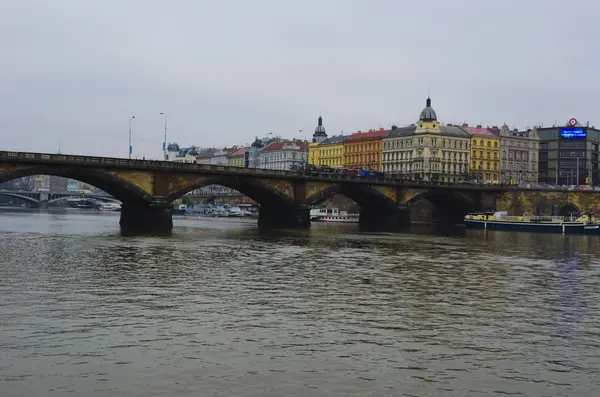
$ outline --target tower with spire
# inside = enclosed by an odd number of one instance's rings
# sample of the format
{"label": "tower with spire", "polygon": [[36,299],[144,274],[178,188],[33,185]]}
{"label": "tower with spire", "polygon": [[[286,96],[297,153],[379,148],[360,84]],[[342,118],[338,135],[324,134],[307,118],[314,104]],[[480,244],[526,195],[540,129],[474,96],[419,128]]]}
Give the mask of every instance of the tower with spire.
{"label": "tower with spire", "polygon": [[323,124],[322,116],[319,116],[318,120],[318,124],[314,132],[312,142],[315,143],[320,143],[324,141],[328,138],[324,127]]}

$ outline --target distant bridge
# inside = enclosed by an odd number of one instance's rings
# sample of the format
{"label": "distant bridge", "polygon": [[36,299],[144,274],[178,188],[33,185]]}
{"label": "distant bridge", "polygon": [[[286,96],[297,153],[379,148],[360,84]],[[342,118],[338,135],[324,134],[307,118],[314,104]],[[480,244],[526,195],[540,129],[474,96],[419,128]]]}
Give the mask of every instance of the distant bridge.
{"label": "distant bridge", "polygon": [[48,205],[72,198],[89,198],[97,200],[112,202],[118,202],[120,201],[108,195],[94,194],[63,193],[52,193],[40,191],[36,192],[26,191],[0,190],[0,196],[12,197],[40,207],[45,207]]}
{"label": "distant bridge", "polygon": [[120,225],[124,233],[163,233],[172,230],[171,206],[173,201],[192,191],[210,185],[220,185],[236,190],[260,204],[259,227],[310,227],[310,207],[341,193],[361,206],[360,225],[386,229],[408,224],[410,220],[408,208],[420,200],[427,200],[432,204],[438,221],[460,222],[468,211],[500,209],[515,213],[536,212],[537,208],[547,214],[551,207],[559,212],[566,209],[600,213],[600,195],[592,191],[555,191],[539,189],[529,189],[519,186],[457,184],[408,180],[392,175],[377,179],[332,173],[272,170],[156,161],[55,154],[12,152],[0,151],[0,183],[30,175],[53,175],[76,179],[97,187],[122,202]]}

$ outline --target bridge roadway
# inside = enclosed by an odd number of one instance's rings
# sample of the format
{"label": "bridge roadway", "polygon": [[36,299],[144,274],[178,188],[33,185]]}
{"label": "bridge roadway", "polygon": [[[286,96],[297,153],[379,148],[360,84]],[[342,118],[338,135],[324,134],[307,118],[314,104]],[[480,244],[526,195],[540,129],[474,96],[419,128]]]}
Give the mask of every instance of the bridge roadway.
{"label": "bridge roadway", "polygon": [[433,205],[436,220],[444,222],[460,222],[468,211],[502,209],[512,212],[540,210],[545,213],[570,209],[594,212],[599,209],[600,201],[594,192],[573,192],[526,189],[516,186],[431,183],[402,179],[397,176],[386,176],[378,180],[330,173],[288,171],[179,163],[160,161],[57,154],[0,151],[0,183],[29,175],[55,175],[79,180],[97,187],[122,202],[120,225],[125,234],[168,234],[172,228],[171,206],[174,200],[196,189],[209,185],[222,185],[236,190],[260,204],[259,226],[271,228],[310,227],[310,207],[338,194],[343,194],[361,206],[360,219],[361,226],[380,229],[393,229],[410,223],[408,208],[418,200],[426,199]]}

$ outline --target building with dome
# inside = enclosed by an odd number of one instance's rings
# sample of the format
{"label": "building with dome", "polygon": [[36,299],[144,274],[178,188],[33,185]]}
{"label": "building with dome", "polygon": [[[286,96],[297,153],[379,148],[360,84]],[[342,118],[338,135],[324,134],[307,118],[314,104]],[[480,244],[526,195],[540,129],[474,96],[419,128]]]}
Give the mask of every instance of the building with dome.
{"label": "building with dome", "polygon": [[319,165],[318,152],[317,147],[319,147],[322,143],[328,139],[325,128],[323,125],[323,121],[322,116],[319,116],[317,125],[314,131],[311,142],[308,145],[308,156],[307,160],[308,164]]}
{"label": "building with dome", "polygon": [[431,105],[431,100],[428,96],[425,107],[421,112],[416,124],[400,128],[393,126],[389,133],[383,139],[382,161],[383,171],[387,173],[397,174],[404,178],[416,180],[451,182],[466,181],[469,175],[470,134],[458,126],[440,124],[435,111]]}

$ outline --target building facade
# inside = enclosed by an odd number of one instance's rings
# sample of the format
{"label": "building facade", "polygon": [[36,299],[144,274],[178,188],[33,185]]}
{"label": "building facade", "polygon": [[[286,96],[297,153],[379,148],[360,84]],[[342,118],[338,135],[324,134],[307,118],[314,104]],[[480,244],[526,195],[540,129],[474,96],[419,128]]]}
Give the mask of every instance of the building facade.
{"label": "building facade", "polygon": [[169,161],[183,163],[196,163],[196,157],[201,149],[194,146],[187,148],[180,148],[177,143],[170,143],[167,147],[166,157],[166,161]]}
{"label": "building facade", "polygon": [[466,131],[471,135],[471,147],[469,175],[471,181],[477,181],[480,183],[500,183],[500,172],[501,168],[500,161],[500,137],[487,128],[485,128],[480,125],[473,127],[463,124],[461,128]]}
{"label": "building facade", "polygon": [[538,182],[540,173],[539,166],[539,153],[540,143],[538,131],[536,129],[524,131],[519,131],[516,129],[509,129],[505,123],[499,131],[500,143],[500,182],[507,184],[517,184],[524,183],[535,184]]}
{"label": "building facade", "polygon": [[290,141],[281,141],[273,142],[265,147],[260,154],[260,168],[282,170],[288,170],[293,166],[291,165],[299,166],[306,163],[307,157],[307,150],[308,146],[307,142],[296,140]]}
{"label": "building facade", "polygon": [[320,143],[313,151],[311,164],[319,166],[328,166],[334,168],[342,168],[344,165],[344,142],[351,136],[347,135],[341,135],[339,136],[334,136]]}
{"label": "building facade", "polygon": [[350,136],[344,140],[342,153],[343,157],[343,167],[348,168],[382,170],[382,139],[388,135],[390,131],[383,129],[377,130],[371,130],[367,132],[358,132]]}
{"label": "building facade", "polygon": [[246,154],[249,148],[247,147],[243,147],[235,150],[229,154],[228,159],[228,166],[238,167],[242,168],[244,167],[248,167],[246,160],[248,156]]}
{"label": "building facade", "polygon": [[449,125],[443,126],[438,122],[436,113],[431,106],[431,99],[427,97],[426,106],[422,111],[418,121],[415,125],[399,128],[393,127],[389,134],[383,141],[383,170],[388,173],[397,174],[403,178],[417,180],[451,182],[464,181],[468,179],[468,172],[471,136],[464,130],[457,126]]}
{"label": "building facade", "polygon": [[212,156],[210,160],[210,164],[212,165],[227,166],[229,161],[228,158],[230,153],[231,153],[237,149],[237,148],[225,148],[221,149],[217,149],[214,151]]}
{"label": "building facade", "polygon": [[536,128],[539,139],[539,180],[544,183],[555,185],[581,185],[585,184],[594,185],[600,184],[600,175],[598,167],[599,160],[600,130],[595,128],[577,124],[573,126],[542,128]]}
{"label": "building facade", "polygon": [[214,154],[217,150],[218,149],[210,148],[208,149],[203,149],[198,152],[195,157],[196,159],[196,163],[199,164],[211,165]]}

